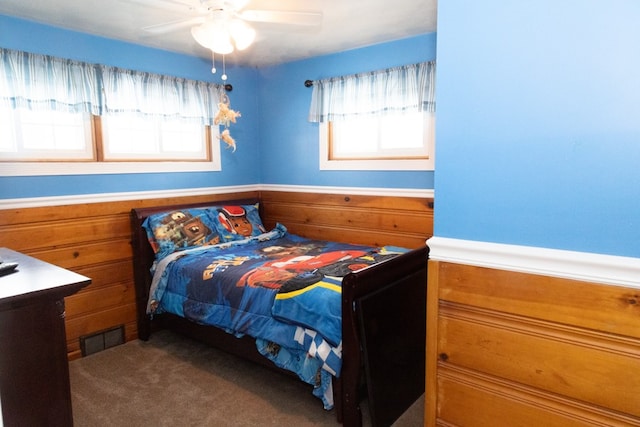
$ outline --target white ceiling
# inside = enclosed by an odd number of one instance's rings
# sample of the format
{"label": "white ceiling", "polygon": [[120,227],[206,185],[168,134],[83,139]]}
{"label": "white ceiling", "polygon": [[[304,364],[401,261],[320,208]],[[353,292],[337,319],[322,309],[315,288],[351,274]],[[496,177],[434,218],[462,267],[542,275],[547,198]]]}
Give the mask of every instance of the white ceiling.
{"label": "white ceiling", "polygon": [[[323,12],[321,27],[309,28],[280,24],[252,23],[258,34],[253,45],[243,51],[237,51],[227,56],[227,62],[245,66],[259,66],[272,65],[351,49],[436,31],[436,0],[250,0],[244,9],[258,9]],[[63,28],[167,50],[204,57],[210,57],[210,52],[196,43],[187,28],[155,36],[142,28],[195,16],[195,12],[175,2],[197,4],[202,0],[0,0],[0,14],[12,16]]]}

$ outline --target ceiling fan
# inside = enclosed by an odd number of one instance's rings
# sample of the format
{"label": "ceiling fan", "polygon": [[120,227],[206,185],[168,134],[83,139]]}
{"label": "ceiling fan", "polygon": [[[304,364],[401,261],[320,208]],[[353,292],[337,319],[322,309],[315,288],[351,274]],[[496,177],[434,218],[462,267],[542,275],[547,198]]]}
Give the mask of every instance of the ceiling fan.
{"label": "ceiling fan", "polygon": [[215,53],[226,54],[233,52],[234,48],[240,50],[247,48],[253,41],[256,35],[255,31],[247,22],[256,22],[302,26],[319,26],[322,20],[321,12],[244,9],[249,0],[130,0],[152,7],[159,7],[186,15],[185,18],[173,21],[145,27],[142,29],[152,34],[162,34],[176,31],[190,27],[192,35],[197,42]]}

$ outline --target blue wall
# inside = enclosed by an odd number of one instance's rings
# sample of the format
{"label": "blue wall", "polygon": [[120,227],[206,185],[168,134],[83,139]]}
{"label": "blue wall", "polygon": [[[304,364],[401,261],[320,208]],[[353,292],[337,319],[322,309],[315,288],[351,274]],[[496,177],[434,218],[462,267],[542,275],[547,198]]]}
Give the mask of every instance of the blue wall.
{"label": "blue wall", "polygon": [[261,108],[260,130],[261,135],[262,183],[277,184],[424,189],[433,189],[434,172],[405,171],[401,172],[370,172],[319,171],[318,124],[307,122],[312,90],[304,86],[305,79],[316,80],[336,76],[381,69],[436,59],[436,35],[434,33],[373,46],[260,69],[259,97]]}
{"label": "blue wall", "polygon": [[[436,38],[434,33],[389,43],[262,69],[228,67],[229,82],[235,87],[230,95],[232,107],[243,114],[232,130],[238,144],[237,152],[222,149],[222,172],[110,175],[15,177],[0,177],[0,199],[137,191],[259,184],[275,184],[433,189],[433,172],[352,172],[318,171],[318,126],[307,121],[311,90],[302,84],[306,80],[372,70],[435,59]],[[211,66],[208,60],[88,35],[0,15],[0,47],[64,57],[84,61],[201,80],[220,82],[219,77],[210,73]]]}
{"label": "blue wall", "polygon": [[436,188],[435,232],[436,236],[626,256],[640,257],[640,77],[640,2],[633,0],[537,0],[533,1],[491,0],[480,2],[449,0],[438,3],[438,52],[436,158]]}

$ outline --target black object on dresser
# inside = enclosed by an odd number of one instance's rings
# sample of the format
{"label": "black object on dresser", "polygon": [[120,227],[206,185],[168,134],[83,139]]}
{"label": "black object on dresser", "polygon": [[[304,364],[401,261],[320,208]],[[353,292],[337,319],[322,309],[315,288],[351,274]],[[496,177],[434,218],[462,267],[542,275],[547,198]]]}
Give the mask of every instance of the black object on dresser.
{"label": "black object on dresser", "polygon": [[0,404],[2,408],[2,421],[5,427],[22,426],[72,426],[73,422],[64,318],[65,314],[64,298],[75,293],[92,282],[89,278],[45,262],[5,248],[0,248],[0,258],[4,262],[18,263],[17,268],[0,276]]}

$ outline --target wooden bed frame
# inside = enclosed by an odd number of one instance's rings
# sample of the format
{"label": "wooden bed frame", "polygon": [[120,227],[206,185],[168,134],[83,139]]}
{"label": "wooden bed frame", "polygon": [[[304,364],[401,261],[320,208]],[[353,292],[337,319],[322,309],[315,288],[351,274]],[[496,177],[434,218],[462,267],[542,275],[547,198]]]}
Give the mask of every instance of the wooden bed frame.
{"label": "wooden bed frame", "polygon": [[[426,246],[345,276],[342,285],[342,311],[343,363],[340,377],[334,379],[334,403],[338,421],[349,427],[362,425],[361,400],[367,395],[373,426],[389,425],[424,393],[425,362],[426,300],[428,247]],[[155,315],[152,320],[146,311],[151,281],[150,269],[155,257],[141,223],[150,215],[175,209],[227,204],[251,204],[259,200],[239,199],[133,209],[131,215],[133,258],[136,292],[137,318],[139,339],[148,340],[153,329],[169,328],[223,350],[292,376],[291,372],[280,369],[257,351],[254,338],[249,337],[238,338],[214,327],[200,325],[170,314]]]}

